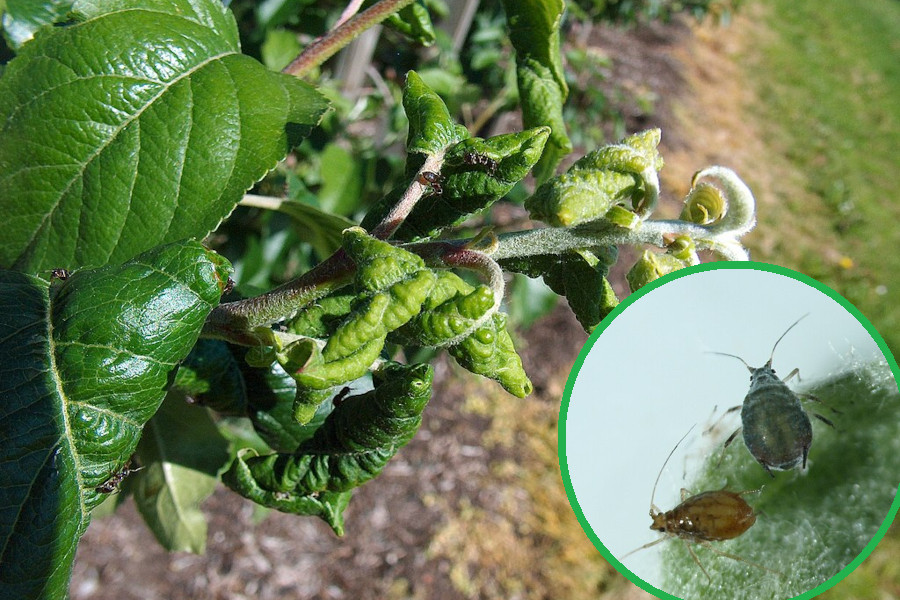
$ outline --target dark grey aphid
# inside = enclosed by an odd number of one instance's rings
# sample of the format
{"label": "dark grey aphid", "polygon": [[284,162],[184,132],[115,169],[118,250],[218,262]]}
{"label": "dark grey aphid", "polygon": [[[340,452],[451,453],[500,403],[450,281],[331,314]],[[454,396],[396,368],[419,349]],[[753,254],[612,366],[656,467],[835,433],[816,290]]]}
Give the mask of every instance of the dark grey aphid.
{"label": "dark grey aphid", "polygon": [[[808,315],[804,315],[792,324],[776,342],[769,359],[762,367],[752,368],[739,356],[716,352],[712,353],[736,358],[742,362],[751,373],[749,390],[742,404],[729,409],[726,414],[740,409],[742,424],[726,441],[725,449],[742,430],[743,438],[750,453],[773,478],[772,470],[788,470],[799,466],[805,469],[812,440],[812,429],[810,419],[801,402],[801,398],[787,386],[786,382],[799,373],[799,369],[794,369],[783,380],[778,377],[772,367],[772,360],[776,347],[789,331]],[[833,423],[819,414],[813,415],[833,428]],[[808,400],[817,400],[809,395]]]}

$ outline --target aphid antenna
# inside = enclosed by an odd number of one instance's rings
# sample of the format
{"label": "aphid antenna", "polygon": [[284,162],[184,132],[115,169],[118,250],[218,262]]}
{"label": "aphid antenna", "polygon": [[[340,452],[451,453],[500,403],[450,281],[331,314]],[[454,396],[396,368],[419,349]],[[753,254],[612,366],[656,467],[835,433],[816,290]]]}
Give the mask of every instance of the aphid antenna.
{"label": "aphid antenna", "polygon": [[731,354],[713,351],[708,351],[704,353],[707,354],[719,355],[734,358],[738,360],[744,364],[748,369],[752,373],[754,369],[748,364],[741,357]]}
{"label": "aphid antenna", "polygon": [[675,445],[666,458],[656,478],[651,495],[651,517],[653,514],[653,508],[655,505],[655,493],[662,473],[671,457],[674,453],[680,444],[690,433],[696,426],[695,423]]}
{"label": "aphid antenna", "polygon": [[779,342],[786,336],[789,331],[810,314],[811,313],[806,313],[795,321],[781,336],[776,342],[773,348],[769,359],[767,363],[770,367],[774,356],[774,352]]}
{"label": "aphid antenna", "polygon": [[[787,334],[790,331],[801,321],[812,313],[806,313],[789,326],[774,344],[768,360],[766,364],[767,367],[771,367],[772,362],[774,357],[774,353],[778,345]],[[732,354],[711,351],[705,353],[724,356],[735,358],[744,364],[752,374],[755,369],[745,362],[746,361],[740,357]]]}
{"label": "aphid antenna", "polygon": [[[651,506],[650,515],[653,516],[653,511],[655,498],[655,494],[661,475],[669,460],[680,444],[690,433],[696,425],[695,423],[675,445],[666,458],[656,478],[651,495]],[[671,533],[666,535],[632,550],[626,554],[620,557],[620,561],[637,552],[656,545],[672,537]]]}

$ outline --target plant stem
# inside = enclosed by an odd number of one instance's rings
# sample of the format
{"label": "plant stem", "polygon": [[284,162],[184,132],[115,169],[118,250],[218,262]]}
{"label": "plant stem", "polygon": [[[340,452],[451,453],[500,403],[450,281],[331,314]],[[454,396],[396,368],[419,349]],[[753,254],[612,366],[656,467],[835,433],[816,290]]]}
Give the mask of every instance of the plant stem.
{"label": "plant stem", "polygon": [[300,77],[304,76],[316,67],[322,64],[367,29],[379,23],[392,14],[412,3],[415,0],[382,0],[374,5],[345,22],[307,46],[296,59],[283,69],[284,73]]}
{"label": "plant stem", "polygon": [[429,155],[408,188],[390,211],[370,233],[374,237],[384,240],[389,238],[403,222],[417,203],[423,196],[428,187],[419,182],[419,175],[426,172],[432,172],[439,173],[443,162],[443,152],[437,154]]}
{"label": "plant stem", "polygon": [[260,296],[238,301],[221,304],[210,313],[203,328],[203,336],[224,339],[240,345],[255,345],[258,339],[250,332],[254,327],[265,326],[294,314],[305,306],[326,295],[331,291],[345,284],[355,271],[355,265],[343,250],[339,250],[327,259],[298,278]]}

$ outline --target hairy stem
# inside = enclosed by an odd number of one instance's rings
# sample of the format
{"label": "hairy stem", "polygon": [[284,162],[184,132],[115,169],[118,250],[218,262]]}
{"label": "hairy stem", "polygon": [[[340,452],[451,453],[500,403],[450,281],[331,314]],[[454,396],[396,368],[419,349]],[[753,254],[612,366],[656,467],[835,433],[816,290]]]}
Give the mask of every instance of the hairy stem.
{"label": "hairy stem", "polygon": [[355,264],[343,250],[338,250],[332,256],[301,276],[269,292],[253,298],[221,304],[211,312],[203,328],[202,336],[224,339],[240,345],[255,345],[258,341],[251,331],[254,327],[264,326],[290,316],[333,290],[346,284],[355,271]]}
{"label": "hairy stem", "polygon": [[367,29],[379,23],[392,14],[412,3],[415,0],[382,0],[371,7],[343,23],[328,33],[317,39],[303,50],[297,58],[284,68],[282,72],[299,77],[305,76],[313,69],[323,63],[347,45]]}

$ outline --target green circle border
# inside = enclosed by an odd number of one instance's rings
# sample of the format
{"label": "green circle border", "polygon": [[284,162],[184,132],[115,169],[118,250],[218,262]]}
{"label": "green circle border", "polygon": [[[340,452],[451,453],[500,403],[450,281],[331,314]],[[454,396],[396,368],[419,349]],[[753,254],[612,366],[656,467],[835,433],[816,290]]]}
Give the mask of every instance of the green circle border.
{"label": "green circle border", "polygon": [[[575,382],[586,358],[604,330],[623,312],[643,296],[672,281],[698,273],[720,269],[765,271],[788,277],[814,288],[830,297],[856,318],[880,348],[893,374],[895,383],[900,382],[900,368],[884,340],[871,323],[854,305],[833,289],[802,273],[777,265],[749,261],[723,262],[696,265],[675,271],[648,284],[626,297],[594,330],[579,353],[566,382],[560,409],[558,431],[558,456],[563,482],[569,503],[584,531],[594,546],[612,566],[630,581],[645,591],[664,599],[681,600],[676,596],[655,587],[636,575],[615,558],[603,544],[587,520],[577,500],[569,472],[565,451],[567,414]],[[898,491],[883,523],[871,540],[856,557],[840,571],[816,587],[794,598],[798,600],[808,600],[835,586],[859,566],[872,552],[887,532],[900,508],[900,485]]]}

